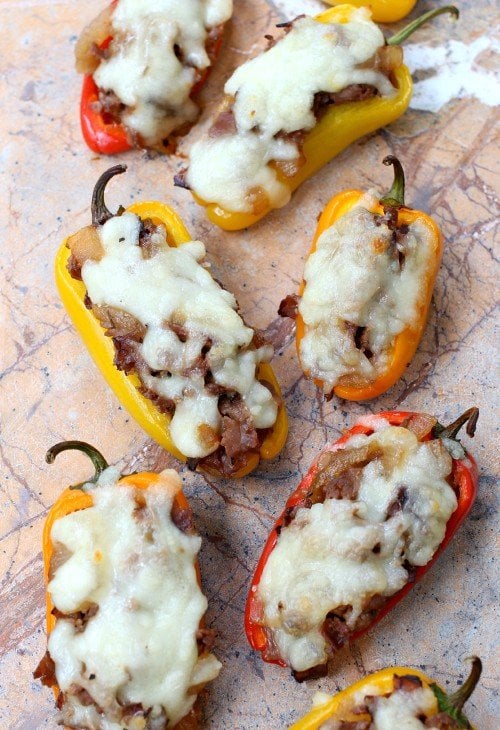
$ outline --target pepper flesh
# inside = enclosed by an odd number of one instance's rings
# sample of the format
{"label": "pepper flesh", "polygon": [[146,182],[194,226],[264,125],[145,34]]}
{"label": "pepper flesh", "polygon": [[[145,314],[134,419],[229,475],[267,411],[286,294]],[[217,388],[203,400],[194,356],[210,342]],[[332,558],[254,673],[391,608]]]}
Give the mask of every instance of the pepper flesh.
{"label": "pepper flesh", "polygon": [[[478,471],[475,459],[466,451],[464,459],[452,459],[451,481],[458,501],[457,507],[447,522],[445,536],[430,561],[425,566],[416,566],[413,581],[407,583],[396,593],[389,597],[370,623],[362,629],[351,634],[348,641],[352,641],[362,636],[392,610],[431,567],[446,547],[472,507],[477,491]],[[265,628],[261,623],[262,608],[257,595],[258,586],[267,561],[275,546],[289,510],[302,501],[310,491],[313,481],[319,470],[320,454],[289,499],[268,538],[256,568],[247,600],[245,612],[245,630],[250,645],[262,654],[263,660],[285,667],[286,663],[281,659],[269,655],[269,643]],[[354,435],[370,435],[374,432],[373,415],[362,418],[327,450],[338,450]],[[421,415],[415,412],[401,411],[380,412],[376,417],[385,419],[393,426],[401,426],[409,418],[415,418]],[[473,435],[477,416],[477,409],[470,409],[464,416],[472,426],[467,431],[469,435]],[[419,439],[428,440],[436,437],[433,428]]]}
{"label": "pepper flesh", "polygon": [[[394,96],[385,98],[376,96],[368,100],[348,102],[330,106],[316,125],[306,135],[301,149],[305,161],[293,176],[286,178],[278,168],[276,172],[278,179],[292,191],[357,139],[386,126],[400,117],[408,107],[412,93],[412,79],[407,67],[403,64],[395,68],[393,82],[396,88]],[[206,214],[211,221],[226,230],[238,230],[251,226],[272,210],[270,205],[265,206],[257,213],[245,213],[228,211],[215,203],[203,200],[194,194],[195,201],[206,208]],[[315,16],[315,20],[321,23],[347,23],[356,8],[351,5],[340,5]]]}
{"label": "pepper flesh", "polygon": [[[47,589],[50,579],[51,563],[54,552],[54,546],[51,539],[51,533],[54,522],[76,511],[87,509],[93,505],[93,499],[91,494],[80,486],[67,487],[58,498],[49,511],[44,523],[42,539],[42,554],[44,569],[44,578],[46,589],[46,619],[47,637],[51,633],[56,624],[56,618],[53,613],[55,607],[50,593]],[[161,481],[160,475],[153,472],[143,472],[122,476],[117,483],[116,487],[127,486],[145,490]],[[100,456],[99,452],[80,442],[65,442],[52,448],[47,454],[46,460],[51,464],[55,456],[60,450],[72,448],[89,451]],[[189,504],[183,492],[179,490],[174,497],[174,503],[182,510],[190,509]],[[52,686],[53,691],[57,700],[60,691],[57,684]],[[200,574],[198,561],[196,561],[195,568],[200,583]],[[89,481],[96,481],[99,471],[97,471],[94,479]]]}
{"label": "pepper flesh", "polygon": [[[368,0],[350,0],[350,4],[358,7],[369,6],[371,10],[374,22],[387,23],[397,22],[407,16],[413,9],[417,0],[372,0],[368,2]],[[343,0],[323,0],[328,4],[334,6],[343,4]]]}
{"label": "pepper flesh", "polygon": [[[55,261],[55,277],[58,290],[63,304],[95,363],[121,403],[151,438],[179,460],[186,461],[186,456],[179,451],[171,439],[169,428],[171,416],[158,410],[152,401],[139,393],[140,381],[135,373],[126,374],[114,366],[114,346],[111,338],[107,336],[99,321],[85,305],[86,288],[83,282],[72,278],[67,268],[70,252],[66,238],[59,249]],[[245,466],[230,475],[237,478],[244,476],[254,470],[261,459],[270,460],[276,457],[283,447],[288,433],[288,421],[278,382],[270,365],[266,363],[260,363],[257,373],[258,380],[270,382],[279,400],[277,420],[260,446],[259,453],[251,452]],[[169,245],[178,247],[192,240],[180,217],[168,206],[162,203],[147,201],[132,204],[127,210],[143,219],[151,219],[153,223],[165,225]]]}
{"label": "pepper flesh", "polygon": [[[288,730],[320,730],[322,724],[328,720],[335,720],[339,722],[353,723],[371,719],[367,714],[354,713],[357,697],[361,697],[364,690],[369,691],[370,696],[383,696],[389,694],[393,691],[394,675],[401,677],[416,677],[422,682],[422,686],[435,691],[435,687],[444,694],[444,691],[427,675],[418,669],[396,666],[383,669],[367,676],[314,708],[305,716],[292,725]],[[481,661],[474,656],[471,676],[474,680],[469,688],[466,699],[470,696],[479,678],[481,671]],[[474,730],[473,726],[467,722],[462,726]]]}
{"label": "pepper flesh", "polygon": [[[99,89],[91,74],[85,74],[83,78],[80,105],[80,121],[82,134],[87,145],[94,153],[112,155],[127,151],[133,148],[126,126],[122,123],[115,120],[108,114],[99,110]],[[190,94],[191,98],[195,97],[202,89],[210,74],[211,70],[219,55],[223,39],[221,34],[214,43],[207,43],[207,52],[210,59],[210,66],[198,74]],[[108,36],[98,47],[102,50],[106,49],[112,40],[112,36]],[[112,10],[119,0],[113,0],[109,6]]]}
{"label": "pepper flesh", "polygon": [[[384,393],[401,378],[414,355],[425,329],[435,283],[443,252],[443,237],[435,221],[425,213],[401,205],[397,207],[397,227],[408,226],[417,223],[425,228],[432,243],[431,265],[426,272],[425,281],[421,282],[421,297],[415,322],[406,326],[404,330],[395,337],[392,347],[392,355],[385,369],[375,380],[359,386],[340,384],[333,387],[333,393],[340,398],[356,401],[371,399]],[[314,254],[319,237],[337,221],[359,203],[364,194],[361,190],[348,190],[340,193],[330,200],[320,218],[309,255]],[[305,324],[299,311],[296,318],[296,348],[300,361],[300,345],[305,333]],[[387,206],[380,200],[375,209],[370,212],[383,216]],[[384,164],[392,164],[397,159],[389,156],[384,159]],[[315,385],[323,390],[323,381],[314,378]],[[304,293],[305,283],[303,280],[299,290],[299,297]],[[306,377],[311,376],[305,371]]]}

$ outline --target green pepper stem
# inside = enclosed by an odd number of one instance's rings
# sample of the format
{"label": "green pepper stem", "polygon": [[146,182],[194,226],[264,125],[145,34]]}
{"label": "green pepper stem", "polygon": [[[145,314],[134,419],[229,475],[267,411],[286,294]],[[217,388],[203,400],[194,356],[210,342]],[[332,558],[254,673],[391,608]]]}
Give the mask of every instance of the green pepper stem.
{"label": "green pepper stem", "polygon": [[472,407],[466,411],[452,423],[445,427],[438,424],[434,427],[435,434],[440,438],[456,439],[457,435],[461,428],[466,424],[466,432],[469,437],[473,437],[475,433],[477,422],[479,415],[479,409],[476,407]]}
{"label": "green pepper stem", "polygon": [[387,195],[383,198],[379,200],[382,206],[389,206],[395,208],[399,208],[404,206],[405,182],[404,170],[398,158],[392,155],[388,155],[383,160],[383,164],[387,166],[392,165],[394,169],[394,180],[391,188]]}
{"label": "green pepper stem", "polygon": [[465,703],[472,694],[476,687],[480,678],[482,671],[482,663],[479,657],[474,656],[469,658],[472,660],[472,665],[470,673],[467,679],[456,692],[448,696],[449,703],[459,711],[461,711]]}
{"label": "green pepper stem", "polygon": [[109,168],[100,176],[93,190],[91,205],[92,221],[92,225],[102,225],[108,220],[114,216],[105,205],[104,194],[106,186],[110,179],[116,175],[124,173],[128,167],[124,164],[120,164]]}
{"label": "green pepper stem", "polygon": [[451,13],[457,20],[459,16],[459,9],[452,5],[448,5],[428,11],[411,22],[400,31],[385,41],[387,44],[392,46],[399,45],[414,33],[419,27],[435,17],[444,13]]}
{"label": "green pepper stem", "polygon": [[100,452],[88,443],[75,440],[71,440],[58,443],[50,448],[46,453],[45,459],[48,464],[52,464],[59,453],[68,450],[77,450],[83,452],[89,457],[93,464],[95,469],[95,475],[90,479],[85,482],[69,487],[72,489],[80,489],[84,483],[96,483],[103,471],[108,468],[108,464]]}

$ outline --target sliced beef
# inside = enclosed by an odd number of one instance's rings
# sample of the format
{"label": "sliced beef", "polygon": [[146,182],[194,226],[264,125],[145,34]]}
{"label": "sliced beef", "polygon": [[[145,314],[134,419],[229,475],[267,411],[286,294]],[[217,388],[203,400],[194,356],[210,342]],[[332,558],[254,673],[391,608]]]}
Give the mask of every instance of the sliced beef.
{"label": "sliced beef", "polygon": [[215,640],[215,632],[213,629],[201,628],[196,631],[196,637],[198,649],[198,653],[200,656],[204,654],[209,654],[214,646]]}
{"label": "sliced beef", "polygon": [[340,721],[338,728],[338,730],[370,730],[371,726],[371,720],[361,720],[359,721]]}
{"label": "sliced beef", "polygon": [[191,508],[182,508],[174,499],[171,510],[171,518],[175,525],[183,532],[187,534],[195,534],[196,530],[195,529],[193,515]]}
{"label": "sliced beef", "polygon": [[221,445],[230,459],[243,453],[259,449],[259,438],[253,422],[251,414],[242,397],[238,394],[221,396],[219,400],[219,410],[222,416]]}
{"label": "sliced beef", "polygon": [[336,614],[343,607],[339,607],[335,609],[335,612],[328,613],[322,627],[322,633],[331,645],[334,650],[339,650],[347,643],[348,643],[351,632],[344,619]]}
{"label": "sliced beef", "polygon": [[138,389],[142,396],[152,401],[160,413],[167,413],[171,415],[175,412],[176,405],[173,400],[160,395],[155,391],[144,386],[138,387]]}
{"label": "sliced beef", "polygon": [[113,341],[115,348],[114,364],[117,369],[128,374],[131,372],[148,368],[140,352],[140,343],[126,335],[122,336],[113,337]]}
{"label": "sliced beef", "polygon": [[296,319],[298,310],[299,297],[296,293],[291,295],[287,295],[280,303],[278,311],[278,315],[282,317],[286,317],[292,319]]}
{"label": "sliced beef", "polygon": [[390,503],[387,509],[386,515],[388,519],[392,517],[397,513],[402,511],[407,501],[408,497],[407,490],[405,486],[400,486],[397,491],[396,495]]}
{"label": "sliced beef", "polygon": [[228,110],[222,111],[216,118],[208,132],[208,136],[211,138],[215,138],[229,134],[237,134],[237,128],[233,110],[228,108]]}
{"label": "sliced beef", "polygon": [[122,115],[126,108],[126,106],[112,90],[105,90],[99,89],[98,101],[94,105],[95,110],[103,116],[105,122],[115,122],[120,123]]}
{"label": "sliced beef", "polygon": [[327,676],[328,672],[328,664],[324,663],[308,669],[301,671],[292,670],[292,675],[297,682],[301,683],[305,681],[321,678]]}
{"label": "sliced beef", "polygon": [[422,683],[421,679],[417,676],[413,675],[405,675],[401,676],[394,673],[393,682],[394,690],[400,690],[408,692],[414,691],[422,687]]}
{"label": "sliced beef", "polygon": [[433,416],[422,413],[416,413],[409,416],[401,423],[401,427],[406,428],[415,434],[419,440],[431,432],[438,420]]}
{"label": "sliced beef", "polygon": [[76,633],[82,633],[85,629],[88,622],[91,618],[97,614],[99,607],[97,603],[90,603],[88,607],[81,611],[74,612],[69,614],[64,613],[55,608],[52,611],[52,615],[57,619],[64,619],[70,621],[74,626]]}
{"label": "sliced beef", "polygon": [[54,686],[57,682],[55,674],[55,664],[50,655],[48,649],[38,665],[33,674],[34,679],[40,679],[43,685],[50,687]]}
{"label": "sliced beef", "polygon": [[68,259],[66,267],[70,275],[73,279],[81,281],[81,270],[82,266],[81,265],[73,254],[71,254]]}
{"label": "sliced beef", "polygon": [[132,315],[127,312],[108,305],[92,305],[92,311],[106,331],[106,335],[113,338],[118,337],[124,339],[129,339],[137,343],[142,343],[147,330],[145,326]]}
{"label": "sliced beef", "polygon": [[318,463],[318,471],[311,484],[310,497],[313,503],[323,502],[327,499],[345,499],[356,500],[363,469],[367,464],[381,455],[379,449],[369,444],[355,449],[339,449],[335,451],[327,451],[322,454]]}
{"label": "sliced beef", "polygon": [[317,120],[321,119],[328,107],[334,104],[340,104],[350,102],[363,101],[372,98],[378,94],[376,87],[366,84],[351,84],[340,91],[331,93],[322,91],[315,94],[313,104],[313,114]]}
{"label": "sliced beef", "polygon": [[138,244],[141,249],[145,259],[151,259],[160,249],[160,248],[155,240],[155,235],[158,234],[164,233],[164,229],[161,227],[153,223],[152,219],[141,219]]}

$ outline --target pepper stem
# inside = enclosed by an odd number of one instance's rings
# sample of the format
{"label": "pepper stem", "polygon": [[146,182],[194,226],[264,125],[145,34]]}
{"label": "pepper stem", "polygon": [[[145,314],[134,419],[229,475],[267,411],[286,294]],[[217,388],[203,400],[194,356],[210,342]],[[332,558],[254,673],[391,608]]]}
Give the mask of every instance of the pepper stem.
{"label": "pepper stem", "polygon": [[459,711],[461,711],[465,703],[473,693],[479,681],[482,671],[482,663],[479,657],[474,656],[469,658],[472,660],[472,665],[470,673],[467,679],[456,692],[448,696],[448,699],[451,705]]}
{"label": "pepper stem", "polygon": [[99,178],[93,190],[91,205],[92,221],[92,225],[102,225],[108,220],[114,216],[105,205],[104,194],[106,186],[110,179],[116,175],[124,173],[128,167],[123,164],[119,164],[107,169]]}
{"label": "pepper stem", "polygon": [[85,482],[76,485],[72,485],[69,489],[80,489],[84,483],[91,483],[95,484],[102,473],[108,466],[108,464],[100,452],[88,443],[75,440],[70,440],[61,442],[53,446],[46,452],[45,459],[48,464],[52,464],[59,453],[68,450],[78,450],[84,453],[89,457],[93,464],[95,469],[95,473],[93,477]]}
{"label": "pepper stem", "polygon": [[469,437],[474,437],[477,422],[479,415],[479,409],[476,407],[472,407],[466,411],[452,423],[445,427],[438,424],[434,427],[434,432],[437,437],[441,438],[456,439],[458,433],[465,423],[466,425],[466,432]]}
{"label": "pepper stem", "polygon": [[379,200],[382,206],[389,206],[393,208],[399,208],[404,206],[405,182],[404,170],[398,158],[392,155],[388,155],[383,160],[383,164],[387,166],[392,165],[394,169],[394,180],[391,188],[387,195],[383,198]]}
{"label": "pepper stem", "polygon": [[444,13],[451,13],[457,20],[459,16],[459,9],[452,5],[448,5],[428,11],[411,22],[400,31],[391,37],[386,41],[387,45],[395,46],[400,44],[413,34],[419,27],[435,17]]}
{"label": "pepper stem", "polygon": [[471,695],[476,687],[482,672],[482,664],[480,658],[473,656],[472,658],[472,667],[469,676],[460,688],[455,693],[448,695],[436,684],[429,685],[437,700],[439,711],[446,714],[456,722],[457,727],[467,730],[471,730],[471,726],[466,716],[462,714],[462,709],[465,703]]}

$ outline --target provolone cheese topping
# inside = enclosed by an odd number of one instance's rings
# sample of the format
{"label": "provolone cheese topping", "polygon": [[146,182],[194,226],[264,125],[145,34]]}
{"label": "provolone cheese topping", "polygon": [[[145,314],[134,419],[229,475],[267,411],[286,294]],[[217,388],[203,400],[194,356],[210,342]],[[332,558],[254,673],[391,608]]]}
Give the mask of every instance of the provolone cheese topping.
{"label": "provolone cheese topping", "polygon": [[186,180],[195,193],[205,201],[212,201],[231,211],[252,212],[252,191],[259,189],[265,192],[272,207],[284,206],[290,198],[290,188],[278,179],[276,172],[268,163],[272,160],[289,161],[298,158],[299,150],[295,142],[284,140],[276,135],[311,129],[316,123],[313,108],[315,94],[319,92],[336,93],[352,84],[370,84],[386,97],[395,93],[395,89],[384,74],[371,68],[362,68],[386,42],[380,30],[370,19],[370,12],[365,8],[353,10],[349,23],[342,24],[323,24],[309,17],[297,19],[288,34],[270,49],[239,67],[225,85],[225,93],[234,99],[233,111],[237,132],[198,141],[192,146]]}
{"label": "provolone cheese topping", "polygon": [[[302,367],[312,377],[323,381],[325,392],[330,392],[345,375],[355,382],[365,383],[373,381],[386,370],[391,360],[394,340],[405,328],[417,326],[427,295],[426,281],[429,269],[433,265],[434,247],[430,231],[418,220],[409,225],[408,232],[402,235],[397,249],[393,241],[393,232],[372,211],[378,202],[374,194],[363,196],[357,205],[339,219],[319,237],[315,251],[308,257],[304,272],[305,287],[298,309],[304,322],[304,335],[300,343],[299,353]],[[369,355],[356,345],[354,333],[358,327],[366,328],[364,338]],[[402,267],[399,260],[399,251],[405,254]]]}
{"label": "provolone cheese topping", "polygon": [[[212,654],[198,655],[196,633],[208,604],[197,583],[195,562],[202,538],[182,533],[171,520],[171,509],[174,495],[181,487],[179,476],[173,470],[165,470],[157,483],[142,491],[126,486],[98,486],[92,493],[94,506],[75,512],[55,521],[50,537],[56,549],[67,551],[70,556],[56,571],[48,587],[55,607],[65,614],[84,611],[94,603],[98,608],[81,631],[70,618],[59,618],[49,637],[48,648],[56,667],[57,683],[67,699],[62,711],[64,723],[75,727],[138,730],[145,726],[143,716],[135,718],[133,712],[123,720],[121,711],[129,705],[141,705],[151,718],[166,719],[172,726],[189,712],[196,698],[195,686],[217,677],[221,665]],[[139,510],[134,498],[136,494],[144,501]],[[93,700],[84,699],[78,688],[85,690]],[[103,715],[97,712],[96,707],[103,709]]]}
{"label": "provolone cheese topping", "polygon": [[[429,687],[422,686],[411,691],[395,690],[388,696],[380,696],[378,685],[368,686],[351,697],[352,709],[363,705],[366,697],[370,697],[370,713],[372,720],[369,730],[393,730],[397,728],[401,730],[420,730],[433,726],[425,725],[419,716],[431,717],[438,712],[436,697]],[[340,720],[332,719],[321,724],[319,730],[338,730],[346,724]]]}
{"label": "provolone cheese topping", "polygon": [[[452,459],[440,441],[420,442],[408,429],[388,426],[370,436],[353,436],[345,445],[346,449],[372,444],[383,453],[363,467],[357,499],[328,499],[309,508],[300,508],[291,523],[282,529],[275,548],[269,555],[256,593],[263,606],[262,624],[269,628],[283,659],[296,670],[301,671],[326,662],[328,647],[321,630],[327,614],[339,607],[352,607],[345,617],[348,628],[354,629],[358,618],[373,596],[392,596],[409,581],[405,561],[416,566],[425,565],[431,558],[444,537],[447,522],[457,505],[455,493],[446,480],[452,469]],[[404,505],[392,516],[387,516],[388,508],[394,501],[404,485]]]}
{"label": "provolone cheese topping", "polygon": [[[159,250],[150,258],[144,258],[139,244],[140,218],[130,212],[109,219],[99,230],[105,254],[100,261],[87,261],[82,268],[82,277],[93,304],[111,306],[131,314],[148,329],[139,350],[148,367],[139,375],[146,387],[175,402],[175,411],[170,426],[170,434],[176,447],[187,457],[200,458],[215,451],[218,446],[217,439],[203,437],[207,427],[217,436],[221,430],[221,416],[218,409],[218,396],[208,391],[196,365],[200,358],[206,357],[215,383],[241,394],[257,429],[270,428],[276,421],[277,406],[270,391],[255,378],[259,363],[269,361],[273,355],[272,347],[251,348],[253,330],[245,325],[238,313],[235,297],[216,282],[202,263],[205,255],[204,243],[192,241],[179,247],[169,247],[163,232],[155,234],[155,245]],[[185,343],[168,327],[172,324],[182,326],[188,333]],[[207,355],[201,355],[207,343],[211,343]]]}
{"label": "provolone cheese topping", "polygon": [[102,60],[93,76],[98,87],[106,91],[113,91],[126,108],[121,117],[126,126],[138,134],[147,145],[154,146],[169,136],[172,131],[187,123],[193,123],[198,113],[198,107],[189,97],[196,78],[196,73],[209,67],[210,61],[205,48],[209,31],[228,20],[232,13],[232,0],[124,0],[119,0],[112,16],[113,41],[109,58]]}

